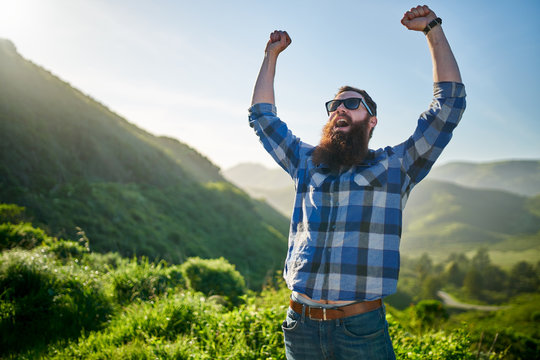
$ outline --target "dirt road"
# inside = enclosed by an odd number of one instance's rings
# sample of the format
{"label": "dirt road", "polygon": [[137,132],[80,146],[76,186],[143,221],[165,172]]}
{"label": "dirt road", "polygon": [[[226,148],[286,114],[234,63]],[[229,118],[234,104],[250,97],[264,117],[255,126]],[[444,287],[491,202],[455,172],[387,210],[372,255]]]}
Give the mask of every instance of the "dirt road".
{"label": "dirt road", "polygon": [[451,297],[451,295],[441,290],[436,293],[442,300],[444,304],[449,307],[470,310],[489,311],[493,311],[500,310],[506,307],[501,306],[497,306],[481,305],[462,303],[458,301]]}

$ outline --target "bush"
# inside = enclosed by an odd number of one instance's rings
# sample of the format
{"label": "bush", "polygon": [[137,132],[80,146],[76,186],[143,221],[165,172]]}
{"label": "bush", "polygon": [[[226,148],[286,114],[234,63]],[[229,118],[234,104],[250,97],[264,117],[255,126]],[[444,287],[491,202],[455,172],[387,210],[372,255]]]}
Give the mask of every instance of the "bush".
{"label": "bush", "polygon": [[0,204],[0,223],[6,223],[8,222],[13,223],[17,223],[21,222],[24,217],[25,208],[12,204]]}
{"label": "bush", "polygon": [[119,304],[126,304],[136,299],[139,299],[144,301],[153,299],[186,284],[178,266],[173,266],[167,267],[165,263],[161,262],[157,264],[149,263],[147,258],[143,258],[140,262],[135,259],[111,273],[112,279],[113,294]]}
{"label": "bush", "polygon": [[226,297],[230,301],[232,305],[238,305],[241,301],[241,296],[246,293],[246,288],[244,279],[240,273],[236,271],[235,267],[222,257],[218,259],[207,260],[196,257],[190,258],[180,266],[182,270],[190,288],[203,293],[208,296],[219,295]]}
{"label": "bush", "polygon": [[48,251],[56,256],[60,260],[66,261],[68,260],[77,259],[79,260],[83,258],[83,256],[89,253],[88,249],[76,242],[72,241],[62,240],[57,240],[55,239],[49,243],[48,247]]}
{"label": "bush", "polygon": [[0,226],[0,251],[19,247],[27,249],[31,249],[39,245],[48,239],[48,237],[42,229],[35,228],[29,223],[21,223],[17,224],[7,223],[2,223]]}
{"label": "bush", "polygon": [[440,326],[440,324],[448,319],[448,314],[443,305],[440,301],[436,300],[423,300],[414,306],[414,311],[415,319],[417,320],[418,326],[422,329],[436,328]]}
{"label": "bush", "polygon": [[7,251],[0,255],[0,352],[15,352],[30,348],[40,348],[51,342],[65,338],[77,338],[83,329],[88,330],[98,329],[108,318],[112,311],[112,306],[101,290],[102,286],[97,280],[97,273],[85,272],[77,266],[62,266],[55,263],[44,250],[33,251],[17,250]]}

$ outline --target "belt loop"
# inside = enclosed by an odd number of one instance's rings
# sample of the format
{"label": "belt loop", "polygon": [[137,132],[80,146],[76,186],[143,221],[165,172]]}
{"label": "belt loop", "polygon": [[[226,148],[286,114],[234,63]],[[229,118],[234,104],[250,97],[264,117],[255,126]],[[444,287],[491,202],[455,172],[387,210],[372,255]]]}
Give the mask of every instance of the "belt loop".
{"label": "belt loop", "polygon": [[306,306],[305,304],[302,304],[302,310],[301,319],[301,323],[304,323],[305,322],[305,318]]}

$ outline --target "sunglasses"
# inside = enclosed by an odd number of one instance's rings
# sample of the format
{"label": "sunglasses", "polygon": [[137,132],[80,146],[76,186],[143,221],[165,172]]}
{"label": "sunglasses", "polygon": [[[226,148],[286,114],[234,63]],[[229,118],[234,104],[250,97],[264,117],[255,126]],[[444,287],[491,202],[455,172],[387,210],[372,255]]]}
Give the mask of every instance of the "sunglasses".
{"label": "sunglasses", "polygon": [[372,111],[363,98],[346,98],[348,99],[334,100],[329,101],[325,104],[328,115],[332,112],[336,111],[339,106],[343,103],[347,109],[352,110],[358,109],[361,102],[371,116],[374,116]]}

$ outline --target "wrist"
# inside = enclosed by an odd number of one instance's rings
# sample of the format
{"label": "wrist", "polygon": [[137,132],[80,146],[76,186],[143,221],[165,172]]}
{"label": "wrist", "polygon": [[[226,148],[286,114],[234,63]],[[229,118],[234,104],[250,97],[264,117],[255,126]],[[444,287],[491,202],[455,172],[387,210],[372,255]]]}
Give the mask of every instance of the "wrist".
{"label": "wrist", "polygon": [[432,29],[441,25],[442,23],[442,19],[439,17],[432,19],[423,30],[424,34],[427,35]]}

